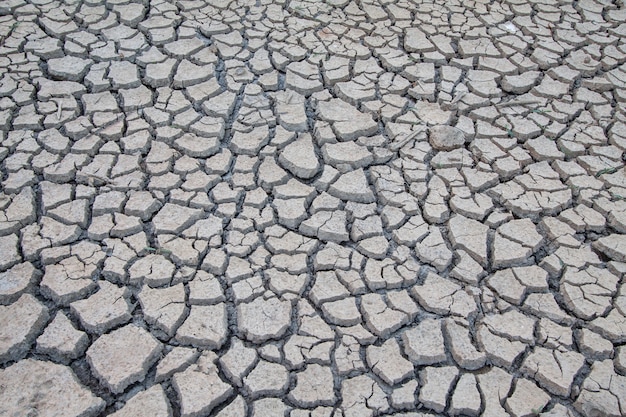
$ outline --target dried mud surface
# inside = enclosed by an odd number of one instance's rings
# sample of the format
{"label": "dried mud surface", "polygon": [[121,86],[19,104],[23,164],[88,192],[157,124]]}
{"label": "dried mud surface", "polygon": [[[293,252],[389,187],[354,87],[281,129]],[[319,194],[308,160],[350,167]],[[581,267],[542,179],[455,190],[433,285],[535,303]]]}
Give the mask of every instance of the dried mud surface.
{"label": "dried mud surface", "polygon": [[400,0],[252,1],[5,0],[0,3],[0,415],[85,417],[326,416],[626,416],[626,179],[626,10],[621,1],[417,1]]}

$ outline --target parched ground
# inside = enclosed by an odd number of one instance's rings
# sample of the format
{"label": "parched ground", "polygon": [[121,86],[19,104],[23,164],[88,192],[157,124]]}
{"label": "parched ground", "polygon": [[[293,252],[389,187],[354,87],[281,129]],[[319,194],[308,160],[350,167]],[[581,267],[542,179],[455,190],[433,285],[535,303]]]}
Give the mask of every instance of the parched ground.
{"label": "parched ground", "polygon": [[626,178],[626,10],[621,1],[595,0],[566,1],[250,0],[109,0],[0,0],[0,416],[228,417],[511,416],[626,416]]}

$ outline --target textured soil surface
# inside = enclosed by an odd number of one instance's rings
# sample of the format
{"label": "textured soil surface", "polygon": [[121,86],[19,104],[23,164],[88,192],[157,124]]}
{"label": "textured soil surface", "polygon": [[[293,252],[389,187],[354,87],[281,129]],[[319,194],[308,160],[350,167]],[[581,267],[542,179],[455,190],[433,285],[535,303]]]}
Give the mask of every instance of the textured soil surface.
{"label": "textured soil surface", "polygon": [[374,0],[143,0],[0,0],[0,416],[230,417],[509,416],[626,416],[626,178],[626,10],[621,1],[597,0],[410,1]]}

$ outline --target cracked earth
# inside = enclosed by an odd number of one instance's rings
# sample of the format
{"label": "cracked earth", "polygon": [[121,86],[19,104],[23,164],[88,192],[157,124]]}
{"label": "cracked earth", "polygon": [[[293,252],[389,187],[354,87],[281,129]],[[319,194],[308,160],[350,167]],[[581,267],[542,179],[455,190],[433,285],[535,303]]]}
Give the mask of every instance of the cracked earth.
{"label": "cracked earth", "polygon": [[626,416],[626,181],[626,10],[621,1],[595,0],[564,1],[254,0],[106,0],[3,0],[0,7],[0,416],[298,417],[429,416]]}

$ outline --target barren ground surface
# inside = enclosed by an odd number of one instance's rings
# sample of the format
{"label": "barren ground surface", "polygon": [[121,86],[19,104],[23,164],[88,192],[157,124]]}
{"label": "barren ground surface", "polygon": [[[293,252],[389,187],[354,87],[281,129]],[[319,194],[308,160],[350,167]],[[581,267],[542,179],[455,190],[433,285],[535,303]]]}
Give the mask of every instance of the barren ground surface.
{"label": "barren ground surface", "polygon": [[621,1],[415,1],[401,0],[252,1],[0,0],[0,416],[228,417],[509,416],[626,416],[626,268],[626,11]]}

